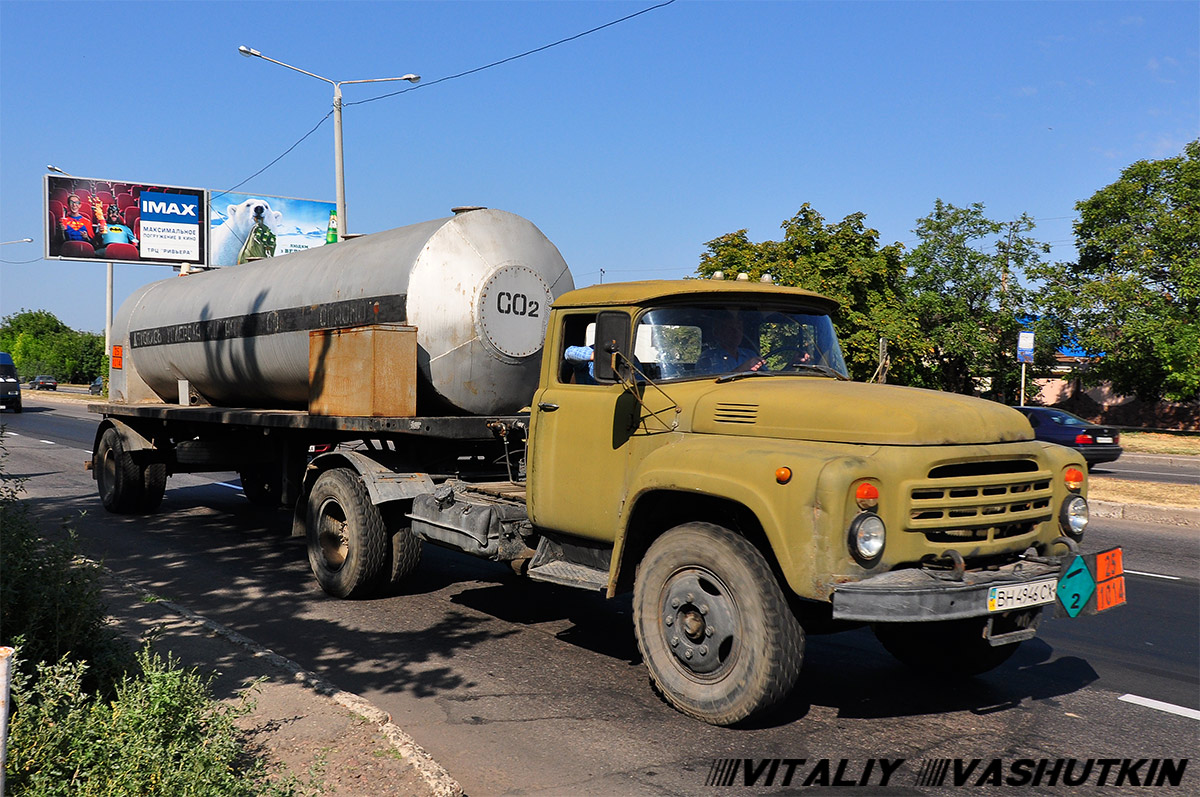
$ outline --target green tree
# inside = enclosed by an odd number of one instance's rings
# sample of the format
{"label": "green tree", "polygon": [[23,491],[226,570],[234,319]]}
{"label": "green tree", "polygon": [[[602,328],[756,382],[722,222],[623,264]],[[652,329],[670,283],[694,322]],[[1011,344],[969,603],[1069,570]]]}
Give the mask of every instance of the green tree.
{"label": "green tree", "polygon": [[878,366],[878,338],[887,337],[894,376],[912,369],[917,338],[916,324],[906,314],[903,299],[904,268],[900,243],[879,247],[878,232],[865,226],[865,213],[854,213],[831,225],[806,202],[795,216],[782,223],[783,240],[752,243],[743,229],[707,242],[697,273],[706,278],[720,270],[731,276],[746,272],[753,281],[769,272],[777,284],[806,288],[834,298],[841,304],[833,317],[852,377],[862,380],[870,378]]}
{"label": "green tree", "polygon": [[21,310],[0,320],[0,350],[11,353],[18,372],[24,380],[40,374],[49,374],[62,381],[75,382],[90,382],[96,375],[100,375],[105,364],[103,336],[93,333],[73,330],[48,311]]}
{"label": "green tree", "polygon": [[1149,399],[1195,400],[1200,394],[1200,142],[1189,142],[1180,157],[1139,161],[1126,168],[1119,179],[1075,206],[1081,216],[1075,226],[1079,263],[1059,263],[1041,267],[1031,273],[1045,282],[1040,299],[1043,310],[1073,336],[1092,361],[1083,378],[1091,384],[1109,381],[1117,392]]}
{"label": "green tree", "polygon": [[[1016,345],[1022,317],[1032,316],[1028,292],[1021,282],[1024,275],[1039,264],[1048,247],[1026,234],[1034,229],[1034,222],[1027,214],[1008,224],[987,219],[982,203],[960,208],[938,199],[932,214],[918,220],[915,232],[921,241],[906,257],[909,311],[920,327],[923,350],[917,364],[916,385],[965,394],[983,392],[999,400],[1011,401],[1019,392],[1019,368],[1016,364]],[[1051,359],[1058,340],[1051,326],[1041,325],[1041,362]]]}

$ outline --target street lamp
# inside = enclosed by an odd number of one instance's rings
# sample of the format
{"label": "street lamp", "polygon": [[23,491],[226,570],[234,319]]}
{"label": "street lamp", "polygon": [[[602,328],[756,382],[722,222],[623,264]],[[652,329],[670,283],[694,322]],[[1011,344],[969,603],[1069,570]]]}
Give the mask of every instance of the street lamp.
{"label": "street lamp", "polygon": [[341,85],[349,84],[397,81],[401,80],[416,84],[421,76],[410,73],[400,77],[395,77],[339,81],[335,81],[266,56],[259,51],[242,45],[237,49],[244,57],[257,57],[328,83],[334,87],[333,103],[335,128],[334,133],[337,219],[339,239],[344,239],[347,226],[344,181],[342,130],[342,98]]}
{"label": "street lamp", "polygon": [[20,239],[16,239],[16,240],[0,242],[0,245],[4,245],[20,243],[29,243],[33,242],[33,238],[24,238]]}

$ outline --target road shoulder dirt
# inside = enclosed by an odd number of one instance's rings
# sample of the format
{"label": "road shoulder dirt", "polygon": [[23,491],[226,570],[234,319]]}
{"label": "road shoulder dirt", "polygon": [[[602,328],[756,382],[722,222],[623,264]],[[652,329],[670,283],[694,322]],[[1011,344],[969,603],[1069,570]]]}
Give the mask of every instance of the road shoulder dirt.
{"label": "road shoulder dirt", "polygon": [[382,711],[358,696],[346,693],[241,635],[169,601],[157,600],[131,585],[109,578],[103,591],[113,624],[135,641],[151,637],[153,648],[163,656],[171,655],[183,665],[215,676],[211,687],[215,698],[237,704],[243,691],[250,687],[255,708],[237,723],[248,732],[251,743],[270,765],[281,765],[301,786],[327,797],[461,797],[462,790],[458,783]]}

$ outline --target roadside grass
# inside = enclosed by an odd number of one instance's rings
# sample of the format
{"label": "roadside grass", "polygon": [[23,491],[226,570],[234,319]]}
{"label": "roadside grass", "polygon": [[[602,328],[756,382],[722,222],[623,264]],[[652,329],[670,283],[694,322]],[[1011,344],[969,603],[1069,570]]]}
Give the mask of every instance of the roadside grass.
{"label": "roadside grass", "polygon": [[107,797],[111,795],[222,797],[296,794],[301,785],[291,775],[269,768],[246,733],[236,727],[234,720],[254,709],[247,692],[234,705],[212,699],[209,682],[196,671],[152,653],[148,644],[136,654],[111,624],[101,597],[102,567],[81,557],[73,534],[45,534],[22,501],[22,480],[7,477],[7,452],[0,436],[0,642],[16,649],[12,666],[9,734],[4,771],[6,794],[16,797]]}
{"label": "roadside grass", "polygon": [[1088,481],[1088,499],[1118,503],[1151,505],[1155,506],[1194,509],[1200,508],[1200,491],[1195,486],[1126,480],[1109,478],[1093,478]]}
{"label": "roadside grass", "polygon": [[1188,455],[1200,455],[1200,435],[1151,433],[1147,432],[1121,432],[1120,442],[1125,452],[1134,453]]}

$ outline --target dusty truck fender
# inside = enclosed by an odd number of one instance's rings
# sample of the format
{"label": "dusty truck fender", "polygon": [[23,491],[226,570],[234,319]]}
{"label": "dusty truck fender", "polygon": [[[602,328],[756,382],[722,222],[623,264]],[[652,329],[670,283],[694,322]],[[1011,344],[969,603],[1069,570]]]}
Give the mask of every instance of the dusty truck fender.
{"label": "dusty truck fender", "polygon": [[[410,500],[419,495],[433,492],[435,486],[431,477],[425,473],[394,469],[382,459],[377,459],[364,452],[356,451],[336,451],[318,456],[310,462],[305,472],[299,496],[293,513],[292,536],[305,536],[305,531],[307,499],[318,477],[326,471],[337,468],[349,468],[354,470],[362,481],[373,504],[381,505],[396,501]],[[392,452],[380,452],[391,458],[395,456]]]}
{"label": "dusty truck fender", "polygon": [[[845,448],[806,443],[802,447],[791,441],[748,440],[740,437],[692,435],[678,437],[646,455],[630,477],[627,501],[620,511],[609,576],[608,595],[616,594],[623,573],[628,576],[627,568],[634,568],[631,540],[644,532],[638,527],[639,507],[652,496],[667,492],[709,497],[742,507],[755,518],[774,557],[790,589],[803,597],[815,597],[816,576],[825,564],[813,560],[812,537],[819,534],[821,510],[817,503],[817,489],[821,474],[831,460],[848,459],[864,465],[862,457],[846,457]],[[783,465],[791,469],[793,478],[786,484],[777,483],[774,470]],[[722,472],[712,472],[713,462],[730,463]],[[754,463],[752,467],[738,467],[739,462]]]}

